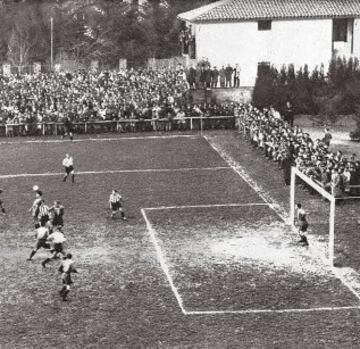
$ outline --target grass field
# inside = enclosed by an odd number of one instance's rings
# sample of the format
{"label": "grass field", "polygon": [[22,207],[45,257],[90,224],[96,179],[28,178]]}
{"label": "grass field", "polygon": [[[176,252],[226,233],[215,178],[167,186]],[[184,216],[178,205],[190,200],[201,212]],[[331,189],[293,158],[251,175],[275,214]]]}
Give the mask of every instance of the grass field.
{"label": "grass field", "polygon": [[[144,136],[89,139],[83,138],[76,142],[13,140],[1,143],[0,162],[0,185],[4,190],[2,198],[9,214],[1,217],[0,262],[3,267],[0,277],[0,348],[261,348],[358,348],[360,341],[358,326],[360,315],[358,293],[347,284],[311,249],[302,248],[284,220],[288,207],[288,191],[275,167],[258,156],[239,135],[229,131],[206,133],[206,138],[195,135],[152,137]],[[35,184],[40,185],[47,203],[59,198],[66,208],[64,229],[67,239],[67,249],[73,253],[79,271],[68,302],[62,302],[57,294],[61,286],[55,262],[43,271],[40,262],[48,253],[40,250],[31,263],[26,261],[34,242],[32,222],[28,211],[34,196],[31,188]],[[343,265],[359,271],[360,263],[356,255],[358,244],[355,232],[351,231],[337,239]],[[118,188],[125,199],[125,208],[129,221],[110,220],[107,201],[112,188]],[[78,173],[75,184],[61,182],[61,161],[67,151],[73,155]]]}

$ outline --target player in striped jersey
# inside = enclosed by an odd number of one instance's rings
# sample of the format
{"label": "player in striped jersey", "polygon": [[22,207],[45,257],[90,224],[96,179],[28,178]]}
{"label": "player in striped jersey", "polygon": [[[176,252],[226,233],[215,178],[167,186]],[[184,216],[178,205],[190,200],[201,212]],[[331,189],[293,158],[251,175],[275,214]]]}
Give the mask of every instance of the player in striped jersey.
{"label": "player in striped jersey", "polygon": [[36,224],[38,222],[39,208],[42,202],[42,192],[39,190],[38,189],[35,193],[35,199],[33,203],[31,208],[29,210],[32,214],[33,219]]}
{"label": "player in striped jersey", "polygon": [[66,182],[67,177],[70,175],[71,175],[72,182],[73,184],[75,180],[74,165],[73,157],[68,154],[66,154],[64,160],[63,158],[62,165],[64,166],[65,170],[65,174],[63,180],[63,182]]}
{"label": "player in striped jersey", "polygon": [[112,190],[109,200],[110,208],[112,212],[111,214],[111,218],[115,218],[116,213],[117,211],[121,212],[121,216],[124,221],[126,220],[125,214],[122,207],[122,197],[118,192],[116,189]]}
{"label": "player in striped jersey", "polygon": [[37,231],[36,238],[36,242],[34,247],[27,261],[31,261],[33,257],[40,248],[49,249],[50,249],[50,245],[47,240],[47,239],[49,235],[49,231],[48,227],[41,226],[38,222],[35,226],[35,227]]}
{"label": "player in striped jersey", "polygon": [[47,226],[49,225],[50,217],[50,211],[48,206],[46,205],[44,200],[41,200],[38,210],[38,221],[39,221],[41,226]]}
{"label": "player in striped jersey", "polygon": [[74,267],[74,263],[72,259],[72,254],[68,253],[63,260],[59,268],[59,271],[62,275],[62,279],[63,287],[60,291],[60,297],[61,295],[63,301],[66,301],[68,295],[70,291],[70,285],[74,283],[73,282],[71,276],[72,273],[78,273],[77,269]]}

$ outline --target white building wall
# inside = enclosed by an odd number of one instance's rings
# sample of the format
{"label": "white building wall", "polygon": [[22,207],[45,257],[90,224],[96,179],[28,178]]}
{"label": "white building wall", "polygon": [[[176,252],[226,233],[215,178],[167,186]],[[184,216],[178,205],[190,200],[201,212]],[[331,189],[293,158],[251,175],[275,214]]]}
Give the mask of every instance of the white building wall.
{"label": "white building wall", "polygon": [[296,68],[308,64],[310,71],[322,63],[326,66],[332,57],[332,19],[319,19],[317,20],[291,20],[272,21],[272,29],[268,31],[258,31],[258,25],[257,21],[229,23],[196,24],[195,29],[196,33],[197,59],[208,58],[212,65],[219,67],[229,64],[233,65],[239,64],[241,71],[241,86],[254,86],[256,77],[258,62],[268,62],[280,69],[283,64],[294,64]]}
{"label": "white building wall", "polygon": [[354,20],[354,24],[353,43],[353,52],[354,56],[356,56],[360,58],[360,19],[356,19]]}

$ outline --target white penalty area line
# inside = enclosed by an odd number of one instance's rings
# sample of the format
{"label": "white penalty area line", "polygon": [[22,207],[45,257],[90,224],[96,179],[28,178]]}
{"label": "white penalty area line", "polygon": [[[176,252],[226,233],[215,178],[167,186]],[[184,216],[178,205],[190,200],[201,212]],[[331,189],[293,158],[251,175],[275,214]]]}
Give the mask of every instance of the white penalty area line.
{"label": "white penalty area line", "polygon": [[[202,171],[220,171],[232,169],[229,167],[223,166],[225,167],[194,167],[176,168],[170,169],[172,168],[146,169],[140,169],[118,170],[94,171],[85,171],[75,172],[76,175],[89,175],[112,174],[116,174],[139,173],[152,173],[175,172],[179,172]],[[63,172],[57,173],[45,172],[47,173],[38,173],[20,174],[0,175],[0,179],[18,178],[29,177],[39,177],[56,176],[60,176],[64,174]]]}
{"label": "white penalty area line", "polygon": [[171,276],[170,273],[169,269],[166,263],[165,258],[163,254],[160,246],[156,238],[155,234],[156,234],[154,229],[153,229],[144,209],[141,209],[141,212],[146,224],[146,226],[152,242],[155,248],[157,257],[162,269],[164,272],[169,283],[171,289],[174,295],[183,314],[187,314],[183,304],[183,301],[176,287],[175,286]]}
{"label": "white penalty area line", "polygon": [[359,310],[360,306],[347,306],[345,307],[324,307],[312,308],[276,309],[254,309],[242,310],[208,311],[186,311],[184,315],[229,315],[234,314],[232,315],[245,314],[269,314],[300,313],[305,313],[335,311]]}
{"label": "white penalty area line", "polygon": [[155,248],[157,258],[180,308],[183,314],[187,316],[196,316],[226,315],[269,314],[301,313],[325,312],[353,310],[360,310],[360,306],[327,307],[299,308],[277,309],[255,309],[233,310],[224,310],[194,311],[185,309],[184,302],[178,290],[175,285],[168,266],[166,260],[156,236],[156,232],[146,214],[146,210],[151,211],[158,210],[196,208],[227,207],[261,206],[269,206],[265,203],[252,203],[248,204],[226,204],[204,205],[176,206],[146,208],[142,208],[141,212],[146,224],[147,230],[150,236],[150,238]]}
{"label": "white penalty area line", "polygon": [[245,207],[260,206],[264,206],[269,207],[269,203],[250,203],[240,204],[234,203],[230,203],[228,204],[218,204],[198,205],[193,205],[173,206],[163,206],[155,207],[143,208],[143,209],[148,211],[165,210],[186,209],[207,208],[213,208],[234,207]]}
{"label": "white penalty area line", "polygon": [[192,139],[196,139],[201,136],[195,135],[159,135],[157,136],[140,136],[136,137],[136,136],[109,138],[87,138],[71,140],[61,139],[37,140],[28,140],[12,142],[1,141],[0,144],[7,144],[11,145],[13,144],[44,143],[70,143],[93,142],[108,142],[115,141],[138,140],[144,140],[165,139],[188,138]]}

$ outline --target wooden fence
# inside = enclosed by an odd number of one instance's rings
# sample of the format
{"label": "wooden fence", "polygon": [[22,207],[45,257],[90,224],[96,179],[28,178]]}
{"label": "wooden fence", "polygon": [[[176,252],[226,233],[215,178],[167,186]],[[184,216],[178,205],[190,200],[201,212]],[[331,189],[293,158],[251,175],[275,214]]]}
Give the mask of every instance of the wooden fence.
{"label": "wooden fence", "polygon": [[[199,116],[193,117],[167,119],[124,119],[104,121],[78,122],[74,122],[72,125],[74,133],[87,134],[113,132],[111,133],[134,132],[168,131],[177,130],[201,131],[211,129],[235,129],[238,125],[238,117],[232,116],[224,116],[208,117]],[[0,124],[0,136],[8,136],[6,137],[33,135],[63,135],[65,128],[64,124],[59,122],[45,122],[41,123],[34,123],[28,124],[24,123],[10,124]]]}

